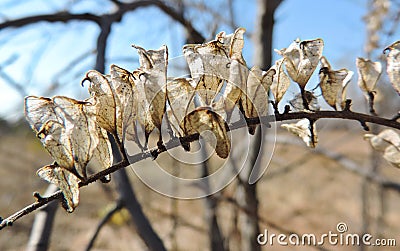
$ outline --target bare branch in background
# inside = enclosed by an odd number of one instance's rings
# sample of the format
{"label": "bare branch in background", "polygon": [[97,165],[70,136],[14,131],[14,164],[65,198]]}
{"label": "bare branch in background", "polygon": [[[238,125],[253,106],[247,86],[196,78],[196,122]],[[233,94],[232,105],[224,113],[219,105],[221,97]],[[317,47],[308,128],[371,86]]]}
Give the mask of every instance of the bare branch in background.
{"label": "bare branch in background", "polygon": [[5,83],[18,92],[21,96],[22,97],[26,96],[27,94],[25,87],[19,83],[6,73],[3,70],[6,66],[11,64],[17,60],[19,56],[17,54],[13,54],[7,59],[3,61],[0,65],[0,78],[2,78],[5,82]]}
{"label": "bare branch in background", "polygon": [[97,237],[100,232],[101,228],[109,221],[114,214],[120,211],[123,207],[122,206],[122,202],[121,204],[119,200],[114,207],[110,210],[107,213],[99,223],[96,227],[95,231],[90,240],[85,250],[87,251],[91,250]]}

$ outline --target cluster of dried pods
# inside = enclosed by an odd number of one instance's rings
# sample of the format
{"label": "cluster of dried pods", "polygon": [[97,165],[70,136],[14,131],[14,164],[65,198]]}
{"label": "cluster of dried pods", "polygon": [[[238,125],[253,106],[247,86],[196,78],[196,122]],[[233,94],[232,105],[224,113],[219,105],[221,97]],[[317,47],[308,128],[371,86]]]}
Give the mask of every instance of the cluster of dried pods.
{"label": "cluster of dried pods", "polygon": [[[302,41],[296,40],[287,48],[276,51],[282,56],[267,72],[255,67],[249,69],[242,55],[245,29],[239,28],[232,34],[218,33],[215,40],[202,44],[191,44],[183,47],[183,52],[189,67],[191,77],[167,79],[168,52],[166,45],[157,50],[147,50],[135,45],[139,55],[140,67],[132,72],[111,64],[109,76],[93,70],[87,73],[83,81],[89,81],[90,98],[80,101],[61,96],[50,98],[28,96],[25,100],[25,114],[28,121],[55,162],[38,170],[38,175],[49,182],[56,184],[62,190],[64,198],[64,208],[71,213],[79,203],[79,182],[87,179],[86,167],[90,161],[94,161],[98,167],[105,169],[112,164],[112,152],[108,136],[112,135],[122,151],[125,141],[134,141],[142,150],[147,148],[149,136],[157,127],[160,139],[157,146],[162,147],[161,134],[162,120],[166,119],[175,136],[183,136],[210,131],[215,135],[216,143],[215,152],[222,158],[228,158],[231,145],[227,125],[235,108],[239,108],[246,118],[265,116],[268,112],[268,91],[272,93],[275,107],[282,99],[290,84],[291,79],[299,85],[301,93],[290,102],[294,108],[312,111],[318,107],[314,94],[305,90],[306,84],[321,61],[321,68],[319,73],[322,95],[328,104],[337,110],[343,110],[347,86],[353,73],[345,69],[333,70],[326,58],[322,56],[323,40],[318,39]],[[358,58],[357,63],[360,76],[359,85],[367,94],[372,93],[381,71],[380,63]],[[309,147],[316,147],[317,135],[314,125],[305,119],[295,124],[287,124],[283,126],[303,139]],[[399,54],[399,42],[388,47],[388,74],[396,90],[400,92],[397,81],[400,67]],[[256,126],[252,125],[248,128],[250,134],[254,134]],[[144,132],[144,139],[139,138],[139,132]],[[187,144],[184,149],[190,150]]]}

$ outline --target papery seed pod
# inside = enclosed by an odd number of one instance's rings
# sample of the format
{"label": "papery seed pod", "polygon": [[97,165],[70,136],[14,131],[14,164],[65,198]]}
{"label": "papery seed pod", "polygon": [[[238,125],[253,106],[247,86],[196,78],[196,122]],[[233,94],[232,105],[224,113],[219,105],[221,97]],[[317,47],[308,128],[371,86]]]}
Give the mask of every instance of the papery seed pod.
{"label": "papery seed pod", "polygon": [[111,83],[111,78],[106,76],[95,70],[90,70],[92,71],[87,72],[85,77],[83,81],[87,80],[91,82],[90,83],[88,89],[90,94],[94,99],[94,104],[96,108],[96,120],[100,127],[104,128],[107,131],[114,135],[118,134],[117,133],[116,122],[116,104],[115,97]]}
{"label": "papery seed pod", "polygon": [[146,50],[138,46],[134,45],[132,46],[137,49],[140,61],[140,67],[136,70],[133,73],[135,88],[134,90],[137,107],[137,112],[136,114],[138,123],[143,127],[145,134],[145,146],[147,146],[148,138],[153,129],[158,128],[160,139],[161,142],[161,126],[164,113],[166,110],[166,94],[168,51],[167,47],[163,46],[158,50]]}
{"label": "papery seed pod", "polygon": [[[266,73],[257,67],[253,67],[250,71],[247,80],[246,84],[246,88],[241,96],[241,107],[243,108],[244,114],[246,118],[250,118],[264,116],[268,115],[268,92],[271,85],[273,81],[273,77],[277,72],[273,69],[269,69]],[[253,136],[258,125],[249,126],[249,133]]]}
{"label": "papery seed pod", "polygon": [[283,69],[283,63],[285,59],[284,58],[276,61],[275,60],[275,64],[270,68],[274,70],[275,70],[276,74],[273,77],[273,81],[271,87],[271,91],[275,99],[275,103],[278,104],[281,100],[283,96],[286,92],[290,85],[290,80],[288,76],[286,74]]}
{"label": "papery seed pod", "polygon": [[51,165],[48,165],[41,168],[37,171],[37,175],[41,178],[49,182],[54,184],[62,191],[63,197],[63,201],[62,206],[68,211],[66,212],[72,213],[79,203],[79,179],[72,173],[64,168],[59,167],[56,163]]}
{"label": "papery seed pod", "polygon": [[321,89],[323,97],[328,104],[336,110],[340,107],[343,102],[344,101],[342,97],[344,92],[343,90],[349,82],[353,74],[353,72],[346,69],[332,70],[328,62],[325,57],[321,57],[321,68],[319,72],[319,77],[320,81],[319,85]]}
{"label": "papery seed pod", "polygon": [[384,52],[389,51],[387,55],[387,73],[389,77],[389,79],[392,84],[392,85],[399,95],[400,95],[400,41],[395,42],[384,49]]}
{"label": "papery seed pod", "polygon": [[317,132],[314,124],[310,124],[310,121],[307,119],[302,119],[297,122],[298,123],[287,124],[283,124],[280,126],[286,129],[290,132],[301,138],[306,144],[308,147],[315,148],[318,142]]}
{"label": "papery seed pod", "polygon": [[223,118],[216,113],[210,110],[206,107],[200,107],[188,114],[185,118],[182,126],[185,131],[185,135],[189,135],[197,133],[201,134],[206,131],[212,132],[216,138],[216,143],[215,150],[218,156],[224,159],[228,157],[231,147],[230,140],[227,134],[227,125],[224,121]]}
{"label": "papery seed pod", "polygon": [[277,52],[285,58],[285,66],[290,77],[294,81],[299,84],[300,88],[304,89],[308,81],[315,70],[317,66],[322,55],[324,44],[323,39],[315,39],[313,40],[306,40],[302,41],[298,40],[294,41],[287,49],[278,50]]}
{"label": "papery seed pod", "polygon": [[356,59],[356,63],[358,71],[359,77],[358,81],[358,85],[367,97],[369,95],[368,94],[373,92],[380,76],[382,71],[382,66],[380,62],[374,62],[368,59],[365,59],[360,57]]}
{"label": "papery seed pod", "polygon": [[372,134],[365,134],[364,139],[368,140],[373,148],[378,151],[383,153],[383,157],[390,163],[395,167],[400,168],[400,135],[392,129],[386,129],[376,135]]}

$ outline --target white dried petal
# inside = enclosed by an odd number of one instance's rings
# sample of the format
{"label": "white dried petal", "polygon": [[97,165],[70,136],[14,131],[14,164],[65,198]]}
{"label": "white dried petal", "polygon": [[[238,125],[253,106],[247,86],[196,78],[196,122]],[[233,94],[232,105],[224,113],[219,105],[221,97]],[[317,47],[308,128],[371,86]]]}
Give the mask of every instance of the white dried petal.
{"label": "white dried petal", "polygon": [[280,126],[286,129],[290,132],[299,137],[305,142],[308,147],[315,148],[318,142],[317,132],[314,124],[312,127],[308,119],[302,119],[297,122],[298,123],[287,124],[283,124]]}
{"label": "white dried petal", "polygon": [[85,79],[89,79],[90,83],[88,90],[90,94],[94,99],[94,103],[96,108],[96,122],[103,128],[112,134],[116,134],[116,104],[110,80],[105,76],[99,72],[94,70],[92,70],[88,72],[87,71]]}
{"label": "white dried petal", "polygon": [[216,113],[210,110],[206,107],[200,107],[195,110],[187,115],[184,120],[182,126],[185,130],[185,135],[191,135],[197,133],[201,134],[206,131],[212,132],[216,138],[216,148],[215,150],[218,156],[224,159],[228,157],[231,148],[230,141],[226,130],[227,126],[222,117]]}
{"label": "white dried petal", "polygon": [[72,173],[67,170],[56,165],[48,165],[41,168],[37,171],[37,175],[43,179],[58,186],[62,192],[64,199],[65,204],[63,202],[63,206],[65,205],[65,209],[70,213],[74,211],[74,209],[78,206],[79,202],[79,179]]}
{"label": "white dried petal", "polygon": [[138,51],[140,62],[140,68],[133,73],[134,83],[134,100],[136,100],[137,108],[136,106],[137,112],[136,111],[137,120],[144,130],[145,134],[146,145],[150,134],[154,128],[158,129],[161,136],[161,127],[163,115],[166,110],[166,91],[167,69],[168,51],[166,46],[162,46],[159,50],[146,50],[138,46],[133,45]]}
{"label": "white dried petal", "polygon": [[389,162],[396,167],[400,168],[400,135],[395,131],[391,129],[385,129],[377,135],[371,134],[365,134],[364,139],[368,140],[373,148],[378,151],[383,153],[383,157]]}
{"label": "white dried petal", "polygon": [[[170,114],[168,117],[174,128],[178,129],[182,123],[186,115],[187,115],[195,109],[194,102],[193,97],[194,99],[195,90],[190,83],[193,79],[179,78],[175,78],[167,83],[167,97],[170,109]],[[184,128],[181,128],[182,132],[178,130],[179,135],[183,137],[183,133]]]}
{"label": "white dried petal", "polygon": [[116,105],[115,114],[116,112],[116,120],[117,136],[122,143],[125,140],[132,140],[137,142],[136,138],[136,134],[134,129],[135,125],[136,113],[136,103],[134,99],[134,75],[127,70],[122,68],[115,65],[111,65],[110,69],[111,79],[111,85]]}
{"label": "white dried petal", "polygon": [[88,104],[87,102],[79,101],[69,98],[61,96],[57,96],[52,99],[56,107],[56,112],[61,119],[62,117],[64,124],[66,137],[68,137],[71,143],[72,154],[74,158],[74,165],[76,170],[80,177],[86,178],[86,167],[91,158],[96,147],[99,141],[97,131],[95,108],[92,104]]}
{"label": "white dried petal", "polygon": [[387,56],[387,73],[389,77],[389,79],[392,84],[392,85],[399,95],[400,95],[400,41],[397,41],[385,48],[384,52],[389,51],[388,55]]}
{"label": "white dried petal", "polygon": [[346,69],[334,70],[331,69],[329,64],[325,57],[321,57],[321,64],[322,66],[319,72],[319,77],[320,81],[319,85],[321,89],[323,97],[328,104],[336,110],[338,105],[340,106],[343,101],[342,97],[343,91],[343,87],[347,85],[352,75],[352,72]]}
{"label": "white dried petal", "polygon": [[271,91],[275,99],[275,103],[278,104],[281,100],[283,96],[286,92],[290,85],[290,80],[286,73],[284,72],[283,67],[283,62],[286,60],[283,58],[278,60],[277,60],[273,66],[272,65],[271,69],[275,70],[275,74],[273,77],[273,81],[271,87]]}
{"label": "white dried petal", "polygon": [[54,105],[51,99],[43,97],[31,96],[25,97],[25,106],[24,104],[25,112],[25,116],[32,129],[37,133],[43,125],[45,123],[50,120],[57,121],[61,122],[55,113],[54,109]]}
{"label": "white dried petal", "polygon": [[382,66],[380,62],[374,62],[368,59],[360,58],[360,57],[356,59],[356,64],[358,71],[359,76],[358,81],[358,85],[360,88],[364,93],[367,97],[369,92],[370,93],[374,91],[375,87],[380,76],[382,71]]}
{"label": "white dried petal", "polygon": [[66,132],[64,125],[58,122],[59,121],[50,120],[43,124],[38,132],[38,136],[46,150],[49,152],[52,157],[58,164],[60,166],[78,175],[76,172],[74,164],[74,159],[72,151],[72,144]]}
{"label": "white dried petal", "polygon": [[[269,69],[266,73],[257,67],[253,67],[250,71],[247,79],[245,91],[241,96],[241,107],[243,108],[245,117],[250,118],[262,116],[266,116],[268,113],[268,92],[271,85],[273,81],[273,77],[276,73],[274,69]],[[249,133],[253,135],[255,133],[255,129],[258,125],[249,126]]]}
{"label": "white dried petal", "polygon": [[294,41],[288,48],[276,51],[285,58],[285,65],[289,75],[293,81],[299,84],[300,88],[304,89],[311,76],[315,70],[317,66],[322,55],[324,44],[323,39],[316,39],[312,40],[306,40],[302,41],[298,40]]}

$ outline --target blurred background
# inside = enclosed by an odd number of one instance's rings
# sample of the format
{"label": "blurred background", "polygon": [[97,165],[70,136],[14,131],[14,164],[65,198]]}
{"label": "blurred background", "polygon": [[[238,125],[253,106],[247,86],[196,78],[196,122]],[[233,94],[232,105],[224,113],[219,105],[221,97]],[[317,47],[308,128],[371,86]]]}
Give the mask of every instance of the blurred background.
{"label": "blurred background", "polygon": [[[400,2],[395,0],[330,0],[320,1],[302,0],[215,0],[139,0],[135,1],[101,0],[32,0],[24,1],[0,0],[0,216],[4,218],[33,201],[32,191],[44,192],[49,184],[36,177],[35,170],[52,161],[25,121],[23,115],[23,98],[27,95],[51,96],[64,95],[79,99],[88,98],[87,90],[79,85],[87,70],[95,69],[108,74],[110,64],[116,64],[131,71],[139,66],[138,57],[131,45],[135,44],[148,49],[156,49],[164,44],[168,45],[170,61],[168,76],[183,76],[187,70],[182,55],[182,46],[187,43],[199,43],[210,40],[220,31],[231,33],[238,27],[246,27],[244,57],[249,67],[256,65],[267,70],[279,56],[272,50],[288,47],[296,38],[305,39],[321,38],[325,41],[324,54],[334,69],[348,68],[356,73],[355,58],[364,57],[386,64],[382,52],[384,48],[399,39]],[[129,178],[131,191],[155,232],[167,250],[286,250],[288,247],[272,246],[259,247],[254,238],[266,229],[272,233],[311,233],[320,234],[335,231],[337,222],[346,222],[351,233],[369,233],[378,238],[397,238],[400,234],[400,171],[381,159],[363,139],[363,131],[358,122],[338,120],[318,121],[319,145],[315,150],[310,150],[298,139],[278,127],[276,141],[269,133],[260,139],[274,144],[275,148],[267,170],[260,181],[252,185],[244,184],[245,177],[239,177],[223,190],[212,196],[197,200],[177,200],[166,197],[150,189],[128,167],[124,175]],[[151,249],[136,222],[134,213],[123,207],[102,228],[93,245],[89,245],[100,221],[121,200],[127,203],[132,200],[121,195],[121,178],[117,176],[109,185],[97,183],[82,189],[80,206],[71,216],[62,210],[57,210],[49,240],[49,250],[138,250]],[[0,232],[0,250],[25,250],[31,237],[32,226],[35,214],[31,214]],[[376,109],[379,116],[391,117],[400,110],[400,100],[383,73],[377,86]],[[221,160],[214,156],[205,164],[186,169],[173,161],[167,170],[187,175],[200,176],[219,168]],[[358,74],[354,74],[348,90],[348,98],[353,99],[353,110],[368,113],[368,106],[357,84]],[[377,247],[356,246],[289,247],[293,250],[377,250]],[[314,90],[319,83],[317,70],[305,89],[314,91],[322,109],[331,109],[322,98],[319,89]],[[300,90],[293,82],[281,103],[285,104]],[[135,168],[145,168],[152,161],[135,164]],[[252,140],[251,147],[256,148],[258,133]],[[382,131],[380,127],[373,127],[373,131]],[[386,247],[378,250],[397,250]]]}

